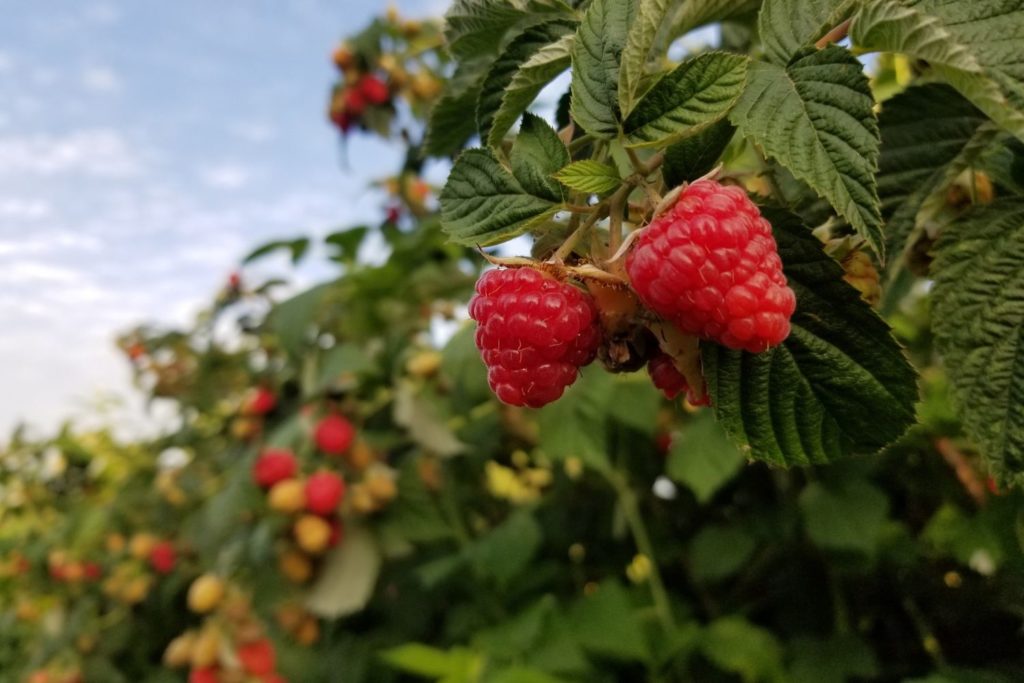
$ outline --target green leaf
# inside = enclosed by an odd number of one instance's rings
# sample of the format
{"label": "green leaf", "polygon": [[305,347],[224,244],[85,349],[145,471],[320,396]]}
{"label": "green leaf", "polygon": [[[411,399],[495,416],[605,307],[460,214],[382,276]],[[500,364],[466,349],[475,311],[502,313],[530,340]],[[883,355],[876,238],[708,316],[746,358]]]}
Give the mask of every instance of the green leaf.
{"label": "green leaf", "polygon": [[573,119],[587,132],[599,139],[610,139],[618,133],[620,117],[617,94],[620,56],[624,48],[629,27],[632,23],[635,6],[634,2],[625,2],[621,0],[594,0],[588,8],[578,29],[572,50],[572,62],[573,68],[571,90],[572,94],[570,108]]}
{"label": "green leaf", "polygon": [[401,671],[427,677],[440,678],[450,676],[462,676],[466,678],[481,666],[480,656],[464,648],[457,647],[450,650],[445,650],[418,643],[409,643],[380,652],[380,657],[390,666]]}
{"label": "green leaf", "polygon": [[572,9],[558,0],[530,0],[511,2],[507,0],[455,0],[445,15],[444,33],[450,52],[460,61],[479,56],[499,53],[506,44],[509,35],[513,35],[529,26],[557,17],[572,17]]}
{"label": "green leaf", "polygon": [[704,411],[673,436],[665,473],[672,479],[690,488],[700,504],[707,503],[718,490],[735,476],[745,462],[744,456],[727,437],[708,411]]}
{"label": "green leaf", "polygon": [[269,242],[255,249],[246,256],[241,263],[248,264],[278,250],[286,250],[290,252],[291,263],[297,264],[307,252],[310,242],[309,238],[304,237],[291,240],[280,240]]}
{"label": "green leaf", "polygon": [[845,683],[853,678],[873,680],[879,675],[878,666],[874,653],[870,646],[855,635],[836,635],[825,639],[804,637],[796,638],[789,644],[793,659],[789,672],[790,683]]}
{"label": "green leaf", "polygon": [[452,77],[446,81],[440,96],[430,111],[423,143],[423,154],[435,156],[448,156],[459,150],[476,131],[476,122],[473,116],[467,116],[467,112],[475,110],[480,94],[483,81],[487,74],[492,60],[488,56],[473,60],[461,61]]}
{"label": "green leaf", "polygon": [[468,551],[471,558],[480,568],[503,584],[507,584],[530,564],[541,543],[543,536],[539,524],[528,511],[519,510],[510,515],[503,523],[475,541]]}
{"label": "green leaf", "polygon": [[991,527],[978,514],[972,517],[965,514],[956,506],[946,502],[931,518],[921,534],[921,539],[941,553],[953,558],[964,565],[977,569],[979,573],[990,575],[1002,564],[1006,554],[998,536]]}
{"label": "green leaf", "polygon": [[557,206],[551,200],[529,194],[488,149],[473,149],[465,152],[457,159],[440,197],[443,227],[453,241],[466,245],[487,245],[499,243],[528,231],[533,224],[553,214]]}
{"label": "green leaf", "polygon": [[513,174],[528,193],[560,203],[564,198],[562,188],[551,176],[568,163],[570,157],[565,145],[551,126],[538,116],[526,113],[519,133],[514,142],[510,154],[510,161]]}
{"label": "green leaf", "polygon": [[324,299],[335,285],[334,283],[326,283],[312,288],[274,306],[268,315],[266,323],[269,329],[276,334],[282,345],[287,351],[295,355],[300,355],[307,346],[313,327],[315,317]]}
{"label": "green leaf", "polygon": [[581,599],[574,604],[570,612],[569,620],[577,640],[583,648],[598,655],[623,660],[649,660],[650,650],[626,590],[614,580],[606,580],[600,584],[596,592]]}
{"label": "green leaf", "polygon": [[622,182],[621,178],[616,168],[607,164],[588,159],[571,163],[560,170],[553,176],[560,182],[571,189],[590,194],[605,195],[617,189]]}
{"label": "green leaf", "polygon": [[888,326],[843,278],[841,266],[823,252],[821,244],[793,216],[774,211],[763,212],[772,224],[789,285],[798,298],[789,338],[777,348],[758,354],[729,350],[714,344],[702,344],[703,365],[716,414],[727,432],[751,457],[783,465],[829,462],[851,453],[873,452],[898,439],[915,420],[914,405],[917,398],[916,377]]}
{"label": "green leaf", "polygon": [[782,647],[771,632],[754,625],[740,617],[729,616],[718,619],[709,624],[701,639],[700,647],[704,656],[722,670],[739,674],[744,681],[782,681]]}
{"label": "green leaf", "polygon": [[824,49],[800,54],[787,67],[757,62],[750,64],[748,84],[732,112],[731,118],[742,134],[752,139],[770,157],[775,159],[829,202],[881,256],[884,252],[880,210],[875,178],[879,151],[879,133],[873,110],[873,100],[861,63],[845,49],[834,45]]}
{"label": "green leaf", "polygon": [[800,494],[799,503],[808,535],[815,544],[824,549],[859,552],[870,556],[876,548],[882,528],[887,518],[888,500],[883,492],[865,480],[853,479],[836,486],[827,486],[817,482],[808,485]]}
{"label": "green leaf", "polygon": [[758,19],[758,31],[764,46],[766,61],[782,66],[788,64],[791,58],[803,48],[811,46],[832,28],[842,22],[850,13],[858,0],[764,0]]}
{"label": "green leaf", "polygon": [[510,42],[491,67],[482,85],[476,109],[477,124],[481,139],[490,142],[494,138],[499,144],[507,128],[496,135],[491,136],[491,129],[495,115],[502,105],[506,91],[523,64],[531,58],[540,50],[574,31],[574,24],[563,21],[553,21],[529,27]]}
{"label": "green leaf", "polygon": [[698,132],[724,117],[740,97],[746,78],[748,60],[742,56],[719,52],[707,52],[688,60],[660,79],[644,96],[626,119],[623,126],[629,145],[639,147],[667,145]]}
{"label": "green leaf", "polygon": [[506,133],[547,84],[570,66],[571,60],[570,56],[575,34],[570,33],[536,51],[526,62],[518,65],[518,70],[503,91],[500,104],[494,113],[486,141],[489,147],[498,147]]}
{"label": "green leaf", "polygon": [[542,671],[536,669],[521,667],[514,667],[496,672],[487,677],[485,683],[563,683],[563,679],[556,678]]}
{"label": "green leaf", "polygon": [[927,62],[937,75],[957,89],[996,122],[1020,138],[1024,140],[1024,68],[1020,60],[1020,44],[1024,23],[1024,4],[1002,0],[973,0],[969,3],[945,2],[934,0],[907,3],[896,0],[868,0],[855,17],[850,30],[851,39],[859,48],[904,53]]}
{"label": "green leaf", "polygon": [[735,128],[728,119],[722,119],[691,136],[683,139],[667,148],[665,152],[665,160],[662,170],[667,186],[674,187],[686,182],[695,180],[712,170],[734,136]]}
{"label": "green leaf", "polygon": [[436,400],[432,400],[431,396],[418,389],[415,383],[408,379],[398,380],[394,390],[394,403],[393,414],[395,422],[408,431],[410,437],[428,451],[443,457],[449,457],[464,452],[466,447],[455,435],[439,412]]}
{"label": "green leaf", "polygon": [[381,554],[373,535],[363,527],[350,524],[346,526],[344,539],[325,559],[316,583],[312,586],[305,600],[307,609],[324,618],[335,619],[361,610],[372,596],[381,564]]}
{"label": "green leaf", "polygon": [[885,102],[879,120],[882,142],[878,183],[883,216],[886,220],[886,248],[893,265],[898,265],[905,248],[913,243],[912,236],[923,206],[932,198],[944,193],[945,189],[992,138],[995,132],[985,115],[948,85],[934,83],[910,88]]}
{"label": "green leaf", "polygon": [[719,581],[732,575],[741,569],[752,556],[756,548],[756,541],[750,534],[735,526],[705,526],[691,541],[688,553],[691,573],[696,580],[704,582]]}
{"label": "green leaf", "polygon": [[343,263],[351,263],[355,261],[360,247],[369,230],[366,226],[357,226],[335,232],[328,235],[324,238],[324,244],[334,248],[334,253],[329,256],[331,260]]}
{"label": "green leaf", "polygon": [[761,4],[761,0],[683,0],[672,22],[671,36],[676,37],[708,24],[756,12]]}
{"label": "green leaf", "polygon": [[540,445],[545,454],[557,460],[564,460],[570,457],[577,457],[595,469],[606,470],[610,467],[607,442],[607,425],[614,378],[607,372],[591,367],[583,370],[581,378],[567,390],[562,399],[537,410]]}
{"label": "green leaf", "polygon": [[1024,483],[1024,198],[1007,198],[977,210],[944,231],[936,247],[937,257],[933,265],[935,281],[932,318],[937,348],[952,382],[953,398],[963,418],[965,430],[981,449],[995,475],[1003,482]]}
{"label": "green leaf", "polygon": [[646,74],[647,62],[659,30],[662,26],[671,3],[667,0],[637,0],[636,18],[629,30],[621,58],[618,87],[619,107],[624,116],[629,114],[637,100],[641,83]]}

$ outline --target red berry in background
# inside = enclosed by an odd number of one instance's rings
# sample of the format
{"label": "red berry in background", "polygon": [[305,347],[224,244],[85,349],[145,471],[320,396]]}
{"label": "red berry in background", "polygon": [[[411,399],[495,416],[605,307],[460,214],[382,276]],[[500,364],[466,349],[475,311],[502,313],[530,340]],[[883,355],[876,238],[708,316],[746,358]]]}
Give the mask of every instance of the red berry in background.
{"label": "red berry in background", "polygon": [[176,563],[177,555],[173,544],[169,541],[161,541],[156,544],[150,552],[149,557],[150,566],[158,573],[163,574],[168,574],[173,571]]}
{"label": "red berry in background", "polygon": [[273,673],[276,666],[274,647],[270,641],[263,638],[239,646],[236,652],[239,661],[244,671],[252,675],[261,676]]}
{"label": "red berry in background", "polygon": [[593,361],[601,340],[598,312],[591,297],[575,287],[558,281],[531,267],[513,269],[498,269],[485,272],[476,283],[476,295],[470,303],[469,314],[478,324],[475,340],[488,370],[489,385],[501,401],[511,405],[539,407],[558,399],[567,387],[576,380],[579,368]]}
{"label": "red berry in background", "polygon": [[364,112],[367,103],[364,94],[357,88],[349,88],[343,92],[343,105],[345,113],[349,115],[354,119],[358,119]]}
{"label": "red berry in background", "polygon": [[355,430],[349,421],[341,415],[334,414],[324,417],[317,423],[314,433],[314,439],[318,448],[325,453],[332,455],[340,455],[346,452],[351,445],[355,435]]}
{"label": "red berry in background", "polygon": [[664,353],[659,353],[649,360],[647,368],[649,374],[655,387],[659,389],[669,400],[675,399],[679,394],[688,391],[688,386],[685,378],[678,370],[673,362],[671,357]]}
{"label": "red berry in background", "polygon": [[332,472],[325,471],[314,474],[308,478],[305,486],[306,506],[309,511],[322,516],[329,515],[336,512],[344,496],[346,486],[341,476]]}
{"label": "red berry in background", "polygon": [[188,683],[219,683],[218,670],[212,667],[204,667],[200,668],[192,669],[189,676]]}
{"label": "red berry in background", "polygon": [[247,415],[265,415],[269,413],[276,407],[277,401],[276,395],[269,388],[263,387],[259,387],[250,391],[243,403],[242,412]]}
{"label": "red berry in background", "polygon": [[760,352],[782,343],[790,331],[790,319],[796,304],[794,292],[788,287],[770,225],[741,188],[721,185],[713,180],[702,180],[685,187],[674,205],[643,230],[627,257],[626,266],[633,288],[646,306],[687,333],[717,342],[729,348]]}
{"label": "red berry in background", "polygon": [[256,484],[263,488],[269,488],[282,480],[291,478],[297,473],[298,463],[293,453],[285,449],[269,449],[262,452],[254,463],[252,469],[252,475]]}
{"label": "red berry in background", "polygon": [[382,105],[389,101],[391,96],[388,86],[376,76],[371,74],[367,74],[360,79],[356,86],[363,98],[368,104],[375,105]]}
{"label": "red berry in background", "polygon": [[393,224],[397,223],[401,215],[400,207],[394,206],[387,207],[385,221]]}
{"label": "red berry in background", "polygon": [[103,569],[98,563],[90,561],[83,564],[83,570],[84,576],[87,580],[96,581],[103,577]]}

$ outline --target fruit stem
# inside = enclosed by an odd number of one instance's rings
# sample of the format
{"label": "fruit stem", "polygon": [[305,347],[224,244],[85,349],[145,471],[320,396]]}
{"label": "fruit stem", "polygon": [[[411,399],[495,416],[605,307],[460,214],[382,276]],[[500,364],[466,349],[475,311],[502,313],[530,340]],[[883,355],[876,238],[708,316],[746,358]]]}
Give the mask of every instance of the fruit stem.
{"label": "fruit stem", "polygon": [[831,43],[842,41],[847,35],[853,18],[844,21],[829,31],[820,39],[815,44],[816,49],[822,49]]}
{"label": "fruit stem", "polygon": [[570,142],[568,146],[570,154],[573,154],[593,141],[593,137],[589,134],[585,134]]}
{"label": "fruit stem", "polygon": [[584,233],[588,232],[593,225],[601,218],[607,206],[603,203],[595,207],[592,215],[566,238],[565,242],[560,246],[552,256],[550,260],[557,263],[562,262],[569,256],[577,243]]}
{"label": "fruit stem", "polygon": [[610,203],[609,249],[610,253],[614,253],[618,250],[622,240],[622,221],[623,205],[625,198],[616,194]]}
{"label": "fruit stem", "polygon": [[622,474],[617,471],[611,471],[607,475],[609,481],[617,493],[625,518],[638,550],[650,560],[652,569],[649,578],[650,588],[656,611],[667,633],[673,633],[676,628],[667,591],[662,578],[652,542],[640,511],[636,495]]}

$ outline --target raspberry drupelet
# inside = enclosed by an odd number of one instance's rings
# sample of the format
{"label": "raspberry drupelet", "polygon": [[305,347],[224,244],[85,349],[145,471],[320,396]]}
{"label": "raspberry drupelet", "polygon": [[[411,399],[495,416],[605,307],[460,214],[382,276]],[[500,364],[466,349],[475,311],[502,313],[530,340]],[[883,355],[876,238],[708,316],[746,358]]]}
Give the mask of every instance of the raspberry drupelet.
{"label": "raspberry drupelet", "polygon": [[788,286],[769,223],[741,188],[722,185],[712,180],[701,180],[685,188],[673,206],[658,217],[642,232],[627,257],[626,266],[633,288],[646,306],[688,334],[715,341],[727,347],[757,353],[778,345],[790,334],[790,321],[796,302],[794,293]]}
{"label": "raspberry drupelet", "polygon": [[567,387],[576,380],[579,368],[594,360],[601,338],[597,310],[591,298],[580,289],[552,278],[532,267],[486,271],[477,282],[476,293],[469,306],[469,314],[478,324],[475,340],[488,370],[488,384],[502,402],[517,406],[540,407],[559,398]]}

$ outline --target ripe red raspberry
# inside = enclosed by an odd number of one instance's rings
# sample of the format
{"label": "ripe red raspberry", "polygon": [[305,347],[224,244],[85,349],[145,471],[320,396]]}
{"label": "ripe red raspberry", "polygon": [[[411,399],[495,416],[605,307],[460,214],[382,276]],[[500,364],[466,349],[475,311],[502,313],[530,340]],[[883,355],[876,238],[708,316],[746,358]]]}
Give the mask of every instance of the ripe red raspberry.
{"label": "ripe red raspberry", "polygon": [[390,92],[387,85],[376,76],[368,74],[362,77],[357,84],[360,93],[367,103],[374,105],[382,105],[390,100]]}
{"label": "ripe red raspberry", "polygon": [[243,403],[242,412],[245,415],[261,416],[270,413],[276,406],[277,402],[276,395],[269,389],[265,387],[259,387],[252,390],[247,396]]}
{"label": "ripe red raspberry", "polygon": [[476,295],[470,303],[469,314],[478,324],[475,340],[488,370],[489,385],[500,400],[511,405],[540,407],[557,399],[577,379],[578,369],[594,360],[601,337],[597,311],[592,299],[574,286],[560,282],[532,268],[525,267],[514,269],[498,269],[485,272],[476,283]]}
{"label": "ripe red raspberry", "polygon": [[168,574],[172,572],[175,566],[177,557],[175,549],[173,545],[170,541],[161,541],[154,546],[149,555],[149,562],[152,568],[159,574]]}
{"label": "ripe red raspberry", "polygon": [[294,455],[291,451],[283,449],[269,449],[262,452],[253,465],[252,470],[253,479],[260,487],[268,489],[282,480],[292,478],[298,470],[298,464]]}
{"label": "ripe red raspberry", "polygon": [[315,427],[314,438],[318,448],[325,453],[332,455],[340,455],[345,453],[351,445],[355,435],[355,430],[349,421],[343,416],[335,414],[322,418]]}
{"label": "ripe red raspberry", "polygon": [[677,369],[670,356],[661,351],[648,361],[648,371],[654,385],[664,394],[667,399],[672,400],[685,392],[686,399],[692,406],[705,406],[710,405],[710,399],[706,390],[699,395],[689,386],[684,375]]}
{"label": "ripe red raspberry", "polygon": [[200,668],[192,669],[188,681],[191,683],[219,683],[218,669],[211,667]]}
{"label": "ripe red raspberry", "polygon": [[271,674],[276,666],[276,658],[273,645],[269,640],[262,638],[239,646],[236,652],[239,661],[244,671],[252,675],[260,676]]}
{"label": "ripe red raspberry", "polygon": [[626,267],[634,289],[646,306],[687,333],[715,341],[730,348],[761,352],[782,342],[790,332],[789,320],[795,308],[795,295],[788,286],[769,224],[741,188],[723,186],[713,180],[701,180],[685,188],[673,207],[657,218],[639,235],[636,245],[627,256]]}
{"label": "ripe red raspberry", "polygon": [[309,477],[305,485],[306,507],[309,511],[322,516],[332,514],[336,511],[344,496],[346,486],[344,480],[337,474],[325,471],[316,473]]}
{"label": "ripe red raspberry", "polygon": [[327,521],[330,527],[330,536],[328,542],[328,547],[335,547],[343,541],[345,537],[345,526],[341,520],[337,518],[332,518]]}

